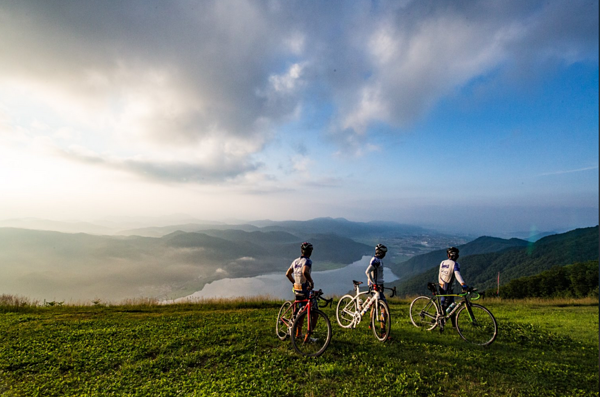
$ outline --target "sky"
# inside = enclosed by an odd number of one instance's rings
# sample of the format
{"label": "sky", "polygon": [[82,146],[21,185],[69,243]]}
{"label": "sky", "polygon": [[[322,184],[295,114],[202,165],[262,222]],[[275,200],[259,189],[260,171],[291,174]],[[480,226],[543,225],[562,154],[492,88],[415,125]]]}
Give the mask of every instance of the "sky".
{"label": "sky", "polygon": [[476,1],[247,1],[243,0],[187,1],[129,0],[124,2],[48,0],[0,1],[0,219],[25,218],[93,221],[107,217],[188,215],[201,220],[306,220],[318,217],[341,217],[355,221],[393,221],[459,232],[560,231],[598,224],[599,178],[598,1]]}

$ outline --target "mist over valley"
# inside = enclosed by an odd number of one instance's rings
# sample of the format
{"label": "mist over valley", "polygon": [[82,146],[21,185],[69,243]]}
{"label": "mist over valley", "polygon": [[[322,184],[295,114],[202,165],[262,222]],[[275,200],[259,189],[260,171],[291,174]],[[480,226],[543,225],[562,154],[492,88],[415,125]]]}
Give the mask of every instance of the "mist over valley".
{"label": "mist over valley", "polygon": [[[270,295],[282,298],[289,289],[284,274],[292,261],[300,255],[299,246],[304,241],[310,241],[315,247],[313,258],[316,283],[326,290],[334,281],[341,283],[330,291],[333,295],[345,293],[344,284],[350,289],[352,279],[365,280],[364,269],[376,243],[383,243],[390,248],[384,262],[387,269],[386,281],[398,285],[438,265],[445,256],[447,246],[461,246],[461,258],[471,255],[498,252],[508,249],[528,247],[534,239],[548,233],[537,234],[531,239],[462,236],[446,234],[416,226],[390,222],[354,222],[341,218],[317,218],[306,221],[259,221],[236,224],[216,223],[189,223],[129,228],[112,227],[112,234],[71,233],[0,226],[0,261],[3,273],[0,283],[0,292],[43,301],[88,302],[94,300],[113,302],[144,297],[162,300],[173,300],[188,296],[205,298],[227,296]],[[88,223],[54,223],[35,220],[13,221],[13,225],[20,225],[101,230]],[[244,284],[265,285],[264,292],[248,286]]]}

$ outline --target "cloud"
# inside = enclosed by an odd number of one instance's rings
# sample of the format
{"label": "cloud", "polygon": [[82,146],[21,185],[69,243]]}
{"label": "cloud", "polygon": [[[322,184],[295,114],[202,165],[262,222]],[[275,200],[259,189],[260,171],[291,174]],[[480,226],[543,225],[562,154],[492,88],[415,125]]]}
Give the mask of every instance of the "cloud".
{"label": "cloud", "polygon": [[552,172],[544,173],[543,173],[538,176],[547,176],[560,175],[573,173],[577,173],[587,171],[598,170],[599,166],[594,166],[590,167],[586,167],[577,169],[568,170],[564,170]]}
{"label": "cloud", "polygon": [[[166,181],[188,181],[196,183],[230,179],[258,169],[253,160],[277,134],[280,125],[302,117],[307,102],[333,109],[325,122],[326,132],[343,154],[358,155],[379,149],[370,143],[378,123],[400,130],[423,118],[440,99],[474,79],[500,68],[536,65],[542,62],[573,62],[598,58],[598,2],[568,2],[474,1],[462,2],[392,1],[326,2],[182,1],[129,1],[125,3],[28,1],[3,3],[0,7],[0,47],[4,49],[0,69],[0,88],[13,87],[54,112],[67,136],[83,136],[78,143],[96,152],[117,147],[111,156],[82,157],[64,148],[65,156]],[[19,104],[0,102],[4,113]]]}
{"label": "cloud", "polygon": [[62,157],[83,163],[94,165],[100,165],[120,171],[134,174],[147,179],[172,183],[217,183],[231,180],[241,175],[255,170],[261,165],[245,161],[245,156],[240,159],[231,159],[223,156],[220,161],[214,159],[204,162],[197,161],[192,163],[181,161],[151,161],[140,158],[121,158],[110,156],[102,156],[81,147],[72,147],[68,150],[58,152]]}
{"label": "cloud", "polygon": [[[383,12],[373,19],[367,19],[357,35],[361,37],[352,43],[363,62],[358,62],[358,68],[352,71],[354,79],[342,79],[331,88],[337,107],[336,117],[331,122],[331,135],[338,144],[347,151],[358,154],[364,151],[370,131],[380,122],[401,130],[423,118],[439,100],[473,80],[502,68],[521,71],[525,65],[528,70],[539,71],[539,65],[549,62],[569,62],[597,59],[598,43],[597,3],[580,3],[571,10],[571,2],[527,3],[512,1],[499,3],[487,2],[466,2],[436,3],[417,1],[408,3],[390,12]],[[351,63],[354,59],[342,59],[342,64]],[[529,84],[526,80],[518,84]]]}

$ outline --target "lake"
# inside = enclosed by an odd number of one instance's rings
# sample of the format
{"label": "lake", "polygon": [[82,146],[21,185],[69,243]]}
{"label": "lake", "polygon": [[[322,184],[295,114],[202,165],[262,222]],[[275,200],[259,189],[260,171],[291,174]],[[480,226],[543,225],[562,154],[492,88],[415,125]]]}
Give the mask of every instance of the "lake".
{"label": "lake", "polygon": [[[214,298],[225,298],[267,296],[279,299],[293,299],[292,285],[286,277],[284,272],[280,273],[241,278],[224,278],[205,285],[203,289],[185,297],[176,299],[175,302],[200,300]],[[367,280],[365,271],[372,256],[363,256],[360,260],[342,268],[324,271],[313,271],[312,275],[316,289],[322,289],[326,296],[346,294],[353,289],[352,280],[364,281],[361,290],[366,289]],[[398,279],[389,268],[384,267],[384,282],[391,282]],[[318,268],[318,263],[313,263],[314,268]]]}

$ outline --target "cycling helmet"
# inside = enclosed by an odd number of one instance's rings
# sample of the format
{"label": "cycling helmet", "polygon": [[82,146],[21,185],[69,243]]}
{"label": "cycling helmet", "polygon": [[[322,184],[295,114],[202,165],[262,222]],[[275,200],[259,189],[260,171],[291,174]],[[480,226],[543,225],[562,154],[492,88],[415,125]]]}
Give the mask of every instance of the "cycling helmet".
{"label": "cycling helmet", "polygon": [[310,256],[313,250],[313,246],[312,244],[308,242],[305,242],[301,244],[301,252],[303,256]]}
{"label": "cycling helmet", "polygon": [[454,260],[458,259],[459,255],[459,249],[455,247],[451,247],[447,249],[447,253],[448,257],[452,260]]}
{"label": "cycling helmet", "polygon": [[377,244],[376,248],[375,246],[375,251],[376,255],[382,258],[384,257],[387,251],[387,247],[385,245],[381,244]]}

